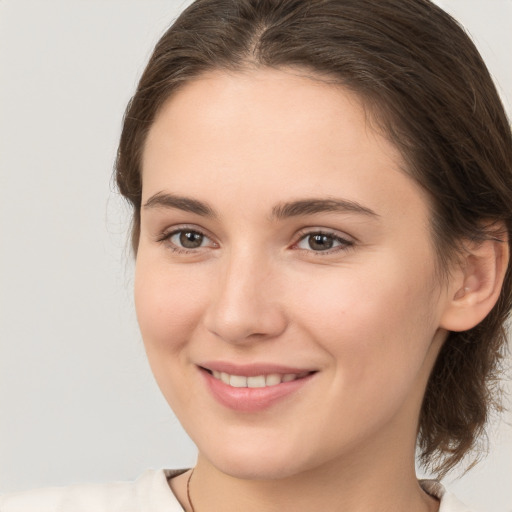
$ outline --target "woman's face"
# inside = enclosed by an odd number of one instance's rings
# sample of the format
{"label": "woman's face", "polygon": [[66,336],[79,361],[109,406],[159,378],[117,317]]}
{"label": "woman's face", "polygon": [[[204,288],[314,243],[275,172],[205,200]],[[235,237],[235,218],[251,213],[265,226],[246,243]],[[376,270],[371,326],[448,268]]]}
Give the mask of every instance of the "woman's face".
{"label": "woman's face", "polygon": [[149,361],[162,392],[205,459],[224,472],[248,478],[275,478],[322,466],[413,451],[422,396],[430,370],[446,333],[440,328],[449,293],[437,283],[427,200],[417,184],[400,169],[403,163],[396,149],[370,127],[359,99],[346,90],[308,78],[292,70],[257,70],[239,74],[211,73],[185,86],[165,104],[149,133],[143,157],[143,190],[140,243],[136,263],[136,310]]}

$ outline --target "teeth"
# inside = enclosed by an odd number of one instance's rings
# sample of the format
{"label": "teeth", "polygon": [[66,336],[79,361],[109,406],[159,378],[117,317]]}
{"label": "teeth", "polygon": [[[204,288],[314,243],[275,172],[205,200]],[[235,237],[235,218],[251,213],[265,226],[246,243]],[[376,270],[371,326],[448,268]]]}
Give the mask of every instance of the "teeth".
{"label": "teeth", "polygon": [[230,375],[229,380],[229,384],[230,386],[239,388],[243,387],[247,387],[247,377],[243,376]]}
{"label": "teeth", "polygon": [[271,386],[276,385],[281,383],[281,375],[277,374],[271,374],[266,376],[266,386]]}
{"label": "teeth", "polygon": [[307,376],[310,372],[306,372],[298,374],[273,374],[254,376],[245,376],[231,375],[224,372],[220,372],[213,370],[212,373],[213,377],[233,387],[240,388],[244,387],[253,388],[260,388],[278,385],[279,384],[288,382]]}
{"label": "teeth", "polygon": [[265,376],[261,375],[263,376],[252,376],[247,378],[247,387],[254,388],[261,388],[266,386],[266,381]]}

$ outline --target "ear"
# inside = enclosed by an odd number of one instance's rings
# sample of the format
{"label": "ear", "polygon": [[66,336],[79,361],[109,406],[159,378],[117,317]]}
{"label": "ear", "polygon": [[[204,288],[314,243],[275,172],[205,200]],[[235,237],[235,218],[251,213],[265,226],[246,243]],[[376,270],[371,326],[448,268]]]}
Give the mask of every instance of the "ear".
{"label": "ear", "polygon": [[[499,297],[509,261],[509,245],[506,237],[502,240],[494,238],[480,242],[472,242],[465,245],[465,251],[461,256],[459,263],[452,273],[449,287],[448,303],[442,315],[440,327],[450,331],[463,331],[473,328],[485,318],[495,305]],[[505,228],[501,232],[506,233]]]}

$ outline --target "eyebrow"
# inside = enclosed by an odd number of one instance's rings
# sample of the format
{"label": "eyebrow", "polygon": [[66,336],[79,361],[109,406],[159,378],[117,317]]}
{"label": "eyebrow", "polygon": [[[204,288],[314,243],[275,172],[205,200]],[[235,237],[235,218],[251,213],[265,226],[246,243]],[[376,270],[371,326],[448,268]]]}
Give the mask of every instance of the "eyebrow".
{"label": "eyebrow", "polygon": [[196,214],[201,216],[214,218],[218,217],[214,209],[207,204],[201,201],[186,197],[168,193],[158,192],[149,198],[143,206],[145,209],[154,208],[170,208],[177,209]]}
{"label": "eyebrow", "polygon": [[344,213],[355,213],[373,217],[380,217],[376,212],[354,201],[335,198],[325,199],[315,198],[311,198],[279,204],[272,209],[272,217],[279,220],[291,217],[321,213],[331,212]]}
{"label": "eyebrow", "polygon": [[[272,208],[271,220],[283,220],[287,218],[324,213],[334,212],[341,213],[355,213],[371,217],[380,217],[376,212],[354,201],[344,199],[332,198],[327,199],[319,198],[307,198],[278,204]],[[158,192],[149,198],[143,206],[145,209],[154,208],[172,208],[196,214],[204,217],[215,218],[220,217],[213,208],[205,202],[183,196],[162,192]]]}

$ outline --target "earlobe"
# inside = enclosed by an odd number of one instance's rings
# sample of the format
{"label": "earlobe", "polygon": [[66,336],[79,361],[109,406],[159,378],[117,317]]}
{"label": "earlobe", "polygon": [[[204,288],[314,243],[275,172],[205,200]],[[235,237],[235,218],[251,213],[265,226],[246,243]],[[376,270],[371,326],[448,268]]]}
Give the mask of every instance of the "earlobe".
{"label": "earlobe", "polygon": [[507,240],[500,240],[495,237],[482,242],[467,244],[456,272],[454,273],[450,288],[447,307],[443,313],[440,327],[450,331],[464,331],[474,327],[483,320],[492,309],[498,300],[509,261],[509,250]]}

